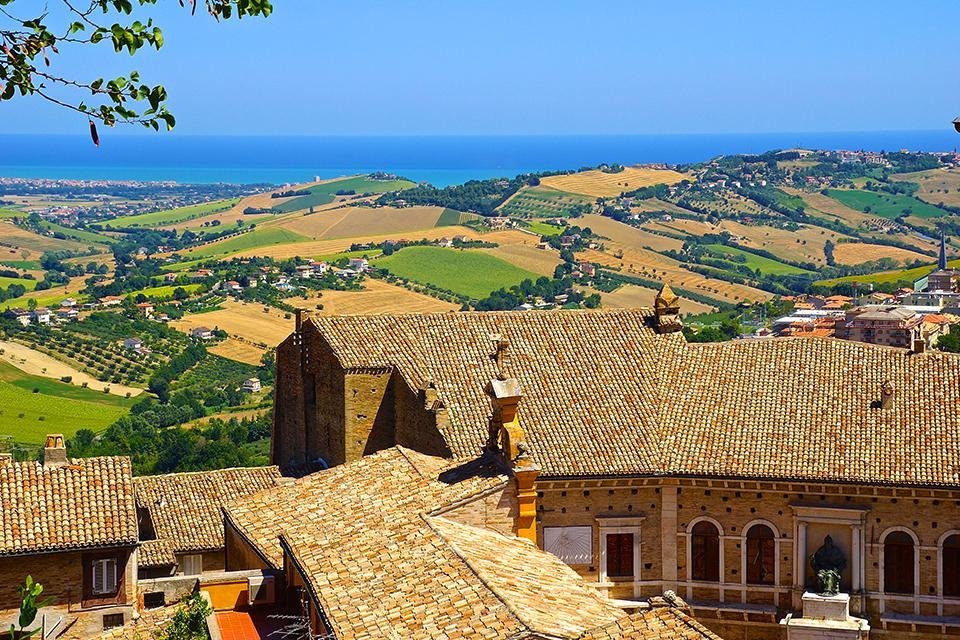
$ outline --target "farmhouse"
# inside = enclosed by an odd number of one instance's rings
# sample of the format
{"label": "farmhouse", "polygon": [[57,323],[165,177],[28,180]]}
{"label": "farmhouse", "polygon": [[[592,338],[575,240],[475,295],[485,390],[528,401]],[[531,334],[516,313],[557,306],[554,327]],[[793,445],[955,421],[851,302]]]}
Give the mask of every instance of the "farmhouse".
{"label": "farmhouse", "polygon": [[262,387],[260,380],[257,378],[250,378],[243,381],[241,386],[241,390],[247,392],[255,393],[261,391]]}
{"label": "farmhouse", "polygon": [[32,320],[38,324],[49,324],[51,321],[51,313],[49,309],[45,307],[36,307],[32,312]]}
{"label": "farmhouse", "polygon": [[16,587],[22,585],[27,573],[44,585],[43,595],[54,598],[56,604],[45,610],[45,628],[62,630],[71,625],[81,636],[90,637],[105,628],[122,625],[134,615],[137,595],[137,580],[134,557],[137,546],[137,519],[130,459],[123,457],[68,459],[63,435],[48,435],[41,461],[13,462],[8,454],[0,457],[0,485],[4,496],[0,517],[3,527],[0,536],[0,573],[4,578],[0,594],[0,622],[6,630],[15,621],[20,602]]}
{"label": "farmhouse", "polygon": [[190,330],[190,334],[192,338],[196,339],[205,340],[209,340],[214,337],[213,333],[208,327],[202,326],[198,326],[200,327],[195,327]]}
{"label": "farmhouse", "polygon": [[[726,638],[785,638],[796,629],[819,626],[821,637],[938,638],[957,631],[960,614],[960,531],[955,514],[960,497],[960,359],[947,353],[921,353],[829,338],[778,338],[711,344],[688,344],[681,335],[677,297],[663,290],[652,310],[353,316],[298,316],[295,333],[278,347],[273,462],[281,464],[318,460],[338,466],[398,445],[463,464],[486,451],[511,460],[520,505],[513,532],[535,540],[612,599],[643,602],[671,590],[689,602],[697,620]],[[820,549],[841,554],[839,612],[826,622],[813,591],[820,590],[809,557]]]}
{"label": "farmhouse", "polygon": [[136,305],[140,313],[146,317],[150,317],[153,315],[155,308],[152,302],[143,302]]}

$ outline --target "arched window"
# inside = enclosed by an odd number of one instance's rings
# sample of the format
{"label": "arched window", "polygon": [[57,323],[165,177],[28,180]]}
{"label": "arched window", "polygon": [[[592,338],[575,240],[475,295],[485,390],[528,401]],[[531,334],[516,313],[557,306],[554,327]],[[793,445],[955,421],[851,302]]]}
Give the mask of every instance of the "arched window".
{"label": "arched window", "polygon": [[943,595],[947,597],[960,597],[960,534],[951,534],[943,541],[942,548],[942,565],[943,587]]}
{"label": "arched window", "polygon": [[885,593],[908,594],[913,594],[915,590],[914,578],[915,566],[914,539],[904,531],[893,531],[888,534],[884,540],[883,550],[884,556],[884,589]]}
{"label": "arched window", "polygon": [[756,524],[747,531],[746,540],[746,584],[769,585],[774,585],[776,556],[775,534],[770,527],[764,524]]}
{"label": "arched window", "polygon": [[691,554],[692,580],[718,582],[720,578],[720,546],[719,531],[713,523],[706,521],[701,521],[694,525],[691,534]]}

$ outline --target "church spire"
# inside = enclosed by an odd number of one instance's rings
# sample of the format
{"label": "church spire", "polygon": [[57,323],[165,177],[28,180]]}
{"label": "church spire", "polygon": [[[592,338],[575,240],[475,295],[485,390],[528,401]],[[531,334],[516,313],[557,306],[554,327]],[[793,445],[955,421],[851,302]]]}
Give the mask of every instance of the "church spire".
{"label": "church spire", "polygon": [[939,250],[938,269],[944,271],[942,270],[947,270],[947,260],[946,253],[945,236],[943,231],[941,229],[940,245]]}

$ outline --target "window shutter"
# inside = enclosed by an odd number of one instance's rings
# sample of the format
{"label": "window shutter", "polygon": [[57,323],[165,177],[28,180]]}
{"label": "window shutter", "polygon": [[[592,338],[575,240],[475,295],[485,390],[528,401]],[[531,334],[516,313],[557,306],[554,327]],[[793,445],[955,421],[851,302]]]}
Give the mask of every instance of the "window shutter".
{"label": "window shutter", "polygon": [[105,573],[104,570],[104,561],[95,561],[92,566],[93,573],[92,578],[92,590],[94,594],[98,594],[103,593]]}
{"label": "window shutter", "polygon": [[105,563],[105,578],[104,593],[112,593],[116,591],[117,587],[117,560],[112,558],[104,561]]}

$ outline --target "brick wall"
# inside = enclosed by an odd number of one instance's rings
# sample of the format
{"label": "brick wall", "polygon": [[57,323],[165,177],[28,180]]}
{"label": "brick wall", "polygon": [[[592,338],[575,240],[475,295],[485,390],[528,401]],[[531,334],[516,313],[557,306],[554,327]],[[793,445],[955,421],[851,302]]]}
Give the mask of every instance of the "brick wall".
{"label": "brick wall", "polygon": [[515,483],[511,481],[502,489],[491,493],[483,497],[460,506],[444,513],[444,517],[461,523],[493,530],[505,535],[512,535],[514,531],[514,525],[518,512],[517,496]]}

